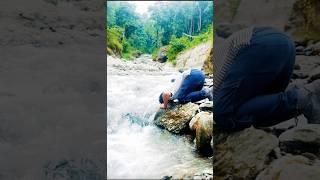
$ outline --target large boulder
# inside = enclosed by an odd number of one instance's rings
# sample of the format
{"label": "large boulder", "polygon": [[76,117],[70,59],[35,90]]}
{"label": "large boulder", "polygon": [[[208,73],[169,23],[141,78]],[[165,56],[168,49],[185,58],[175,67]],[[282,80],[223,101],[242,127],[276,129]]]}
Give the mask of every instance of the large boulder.
{"label": "large boulder", "polygon": [[185,51],[179,54],[178,55],[176,59],[176,68],[182,70],[186,70],[190,68],[194,68],[201,69],[206,61],[210,55],[210,52],[212,48],[212,42],[208,41],[209,42],[202,43],[198,45],[191,49]]}
{"label": "large boulder", "polygon": [[161,47],[157,55],[156,60],[157,61],[161,63],[162,63],[166,62],[168,58],[166,53],[168,49],[168,46],[163,46],[165,47]]}
{"label": "large boulder", "polygon": [[246,129],[242,131],[229,134],[219,135],[217,133],[217,139],[214,139],[215,143],[214,144],[214,162],[213,166],[214,174],[214,179],[254,179],[260,171],[262,171],[273,158],[272,154],[275,154],[275,150],[278,146],[278,140],[276,136],[267,133],[261,130],[258,130],[252,127]]}
{"label": "large boulder", "polygon": [[197,115],[193,117],[189,124],[190,129],[196,133],[196,146],[199,151],[204,153],[207,154],[212,154],[212,149],[210,143],[214,129],[213,127],[214,123],[213,118],[213,114],[208,112],[201,112],[197,114]]}
{"label": "large boulder", "polygon": [[188,125],[189,122],[199,109],[199,106],[193,103],[189,103],[185,104],[179,104],[169,108],[170,109],[160,109],[156,114],[154,120],[155,124],[161,127],[166,129],[171,132],[176,134],[180,134],[185,132],[189,130]]}
{"label": "large boulder", "polygon": [[268,167],[257,176],[256,180],[270,180],[268,179],[277,180],[288,180],[286,179],[295,180],[318,180],[320,176],[320,161],[315,159],[311,160],[303,156],[297,156],[288,155],[276,160]]}
{"label": "large boulder", "polygon": [[297,127],[284,132],[279,136],[280,144],[280,148],[284,151],[291,153],[302,153],[304,152],[319,153],[320,147],[320,125],[312,124],[308,124],[306,125]]}

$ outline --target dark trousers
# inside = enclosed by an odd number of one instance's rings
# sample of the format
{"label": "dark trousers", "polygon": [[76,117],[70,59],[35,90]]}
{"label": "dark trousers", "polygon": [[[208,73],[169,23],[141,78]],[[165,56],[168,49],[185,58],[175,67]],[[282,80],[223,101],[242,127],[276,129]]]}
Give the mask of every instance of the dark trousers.
{"label": "dark trousers", "polygon": [[290,79],[295,61],[295,51],[294,44],[290,38],[284,34],[272,28],[256,28],[250,42],[250,46],[244,48],[239,52],[224,79],[222,82],[221,87],[214,102],[214,119],[217,124],[217,128],[221,130],[236,130],[246,128],[252,125],[257,126],[270,126],[289,119],[296,115],[297,93],[296,89],[285,91]]}
{"label": "dark trousers", "polygon": [[205,80],[205,76],[203,72],[200,70],[196,69],[192,69],[190,73],[183,81],[181,85],[175,94],[174,93],[173,99],[178,99],[180,103],[195,102],[206,98],[207,96],[206,92],[202,89],[204,85]]}

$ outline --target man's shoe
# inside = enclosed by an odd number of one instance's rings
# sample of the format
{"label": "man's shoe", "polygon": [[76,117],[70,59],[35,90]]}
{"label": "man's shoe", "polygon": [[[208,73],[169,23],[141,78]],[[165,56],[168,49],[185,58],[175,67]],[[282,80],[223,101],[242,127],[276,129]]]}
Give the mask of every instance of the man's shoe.
{"label": "man's shoe", "polygon": [[315,124],[320,124],[320,80],[317,80],[313,82],[304,86],[305,87],[298,88],[298,110],[302,111],[303,115],[307,118],[308,122],[308,123]]}

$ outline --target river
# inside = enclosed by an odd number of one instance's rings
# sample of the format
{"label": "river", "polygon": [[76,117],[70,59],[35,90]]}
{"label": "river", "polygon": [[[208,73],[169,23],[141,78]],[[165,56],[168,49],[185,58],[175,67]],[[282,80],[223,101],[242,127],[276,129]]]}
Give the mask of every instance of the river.
{"label": "river", "polygon": [[207,170],[212,171],[212,159],[205,157],[200,157],[195,151],[194,145],[185,136],[177,136],[159,128],[152,123],[155,114],[159,107],[158,101],[158,97],[161,91],[171,85],[171,79],[180,73],[172,68],[152,61],[150,55],[145,55],[132,61],[125,62],[113,57],[108,56],[107,65],[107,179],[123,179],[128,178],[132,179],[153,178],[159,179],[165,176],[169,175],[177,178],[187,174],[193,174]]}

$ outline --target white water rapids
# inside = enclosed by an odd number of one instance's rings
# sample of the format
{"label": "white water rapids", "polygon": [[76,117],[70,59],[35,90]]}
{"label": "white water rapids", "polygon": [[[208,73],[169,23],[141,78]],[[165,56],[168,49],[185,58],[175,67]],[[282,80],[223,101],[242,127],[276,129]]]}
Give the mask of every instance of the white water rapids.
{"label": "white water rapids", "polygon": [[150,56],[143,56],[132,61],[127,62],[108,56],[107,65],[107,179],[124,179],[128,178],[132,179],[153,178],[159,179],[166,175],[176,177],[180,177],[186,174],[191,174],[212,168],[212,163],[209,158],[199,157],[195,151],[194,145],[185,136],[176,136],[155,126],[152,121],[155,114],[159,107],[158,99],[159,93],[171,85],[171,79],[180,73],[172,68],[164,67],[157,63],[152,61]]}

